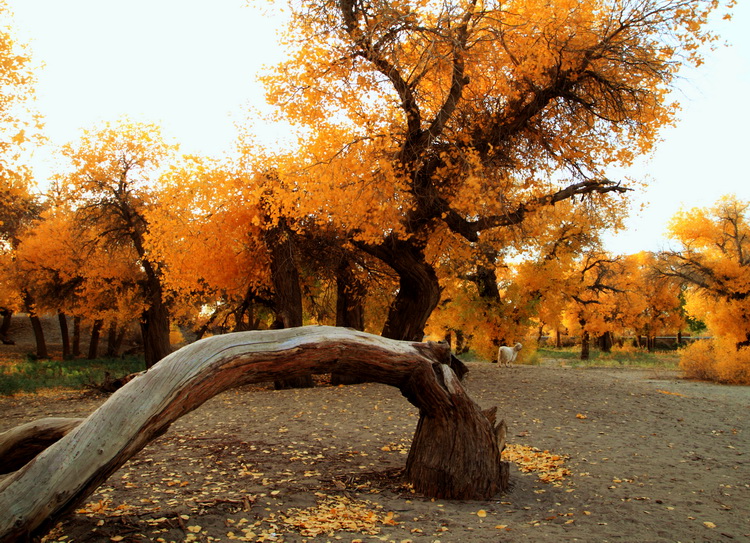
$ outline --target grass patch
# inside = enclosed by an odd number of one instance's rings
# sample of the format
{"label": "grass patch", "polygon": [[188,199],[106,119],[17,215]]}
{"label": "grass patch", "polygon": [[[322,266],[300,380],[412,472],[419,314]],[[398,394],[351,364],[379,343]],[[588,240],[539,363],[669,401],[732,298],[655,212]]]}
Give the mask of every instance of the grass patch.
{"label": "grass patch", "polygon": [[89,384],[102,383],[106,371],[115,379],[145,369],[145,364],[142,358],[137,357],[87,360],[82,359],[70,360],[34,360],[30,358],[23,360],[0,360],[0,395],[6,396],[24,392],[35,392],[42,389],[58,388],[81,389]]}
{"label": "grass patch", "polygon": [[621,350],[614,348],[609,354],[595,349],[590,350],[590,360],[580,360],[580,347],[556,349],[550,348],[540,348],[537,352],[540,359],[554,359],[563,361],[567,365],[575,367],[631,367],[677,369],[680,355],[678,351],[661,351],[651,352],[635,349],[625,349]]}

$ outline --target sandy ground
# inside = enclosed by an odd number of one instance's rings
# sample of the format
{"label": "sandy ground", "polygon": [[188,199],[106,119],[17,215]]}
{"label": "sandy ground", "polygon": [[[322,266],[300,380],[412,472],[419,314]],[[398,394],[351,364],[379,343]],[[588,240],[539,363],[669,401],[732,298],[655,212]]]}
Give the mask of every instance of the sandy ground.
{"label": "sandy ground", "polygon": [[[522,472],[517,464],[511,466],[512,490],[487,502],[429,500],[415,494],[399,480],[418,414],[395,388],[375,384],[280,391],[261,386],[224,392],[175,423],[170,430],[115,473],[88,501],[88,505],[56,528],[49,540],[85,542],[124,541],[245,541],[548,542],[750,541],[750,387],[730,387],[682,380],[670,372],[530,366],[503,368],[487,363],[471,363],[465,386],[484,409],[496,404],[509,425],[509,443],[534,447],[561,457],[569,474],[556,482],[543,482],[544,472]],[[106,399],[78,393],[0,398],[0,431],[42,416],[83,416]]]}

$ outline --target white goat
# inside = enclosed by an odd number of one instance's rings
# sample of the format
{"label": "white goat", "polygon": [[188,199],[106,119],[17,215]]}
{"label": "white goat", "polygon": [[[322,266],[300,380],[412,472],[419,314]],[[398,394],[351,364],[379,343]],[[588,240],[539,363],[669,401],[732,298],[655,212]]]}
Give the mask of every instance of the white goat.
{"label": "white goat", "polygon": [[517,357],[518,351],[520,351],[522,347],[522,343],[516,343],[514,347],[503,346],[499,347],[497,362],[502,366],[510,366],[510,364],[514,363]]}

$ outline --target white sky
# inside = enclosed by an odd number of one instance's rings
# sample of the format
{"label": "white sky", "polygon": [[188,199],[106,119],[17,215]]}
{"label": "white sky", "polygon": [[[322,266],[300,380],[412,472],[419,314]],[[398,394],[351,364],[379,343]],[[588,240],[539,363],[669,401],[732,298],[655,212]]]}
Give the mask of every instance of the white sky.
{"label": "white sky", "polygon": [[[46,121],[46,133],[54,147],[75,139],[81,129],[126,115],[137,120],[161,122],[168,136],[178,140],[184,153],[219,154],[230,149],[235,133],[234,124],[248,104],[262,108],[262,89],[254,78],[263,65],[278,62],[273,19],[239,0],[7,0],[15,15],[15,34],[31,46],[34,61],[45,64],[38,74],[38,106]],[[681,208],[712,205],[721,195],[732,193],[743,199],[750,199],[750,170],[745,159],[750,149],[750,3],[744,0],[736,7],[734,20],[715,24],[728,46],[708,54],[705,66],[684,73],[678,96],[683,105],[678,127],[666,131],[656,153],[625,174],[649,181],[647,191],[632,195],[634,214],[625,232],[607,242],[613,252],[626,253],[663,248],[667,221]],[[51,167],[42,154],[36,177],[44,177]],[[610,178],[617,179],[624,172],[613,172]],[[275,9],[269,0],[267,11]]]}

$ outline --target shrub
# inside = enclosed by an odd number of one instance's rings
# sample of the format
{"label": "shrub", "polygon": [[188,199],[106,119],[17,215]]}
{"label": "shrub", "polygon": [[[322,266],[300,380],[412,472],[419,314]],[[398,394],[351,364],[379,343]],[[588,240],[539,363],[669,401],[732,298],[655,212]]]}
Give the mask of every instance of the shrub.
{"label": "shrub", "polygon": [[731,339],[715,339],[695,342],[683,350],[681,355],[680,364],[685,373],[685,377],[731,384],[750,385],[750,348],[737,349]]}
{"label": "shrub", "polygon": [[708,380],[716,380],[717,376],[715,366],[715,356],[712,342],[709,340],[701,340],[693,343],[688,346],[681,352],[680,361],[680,367],[684,372],[686,377],[695,379]]}

